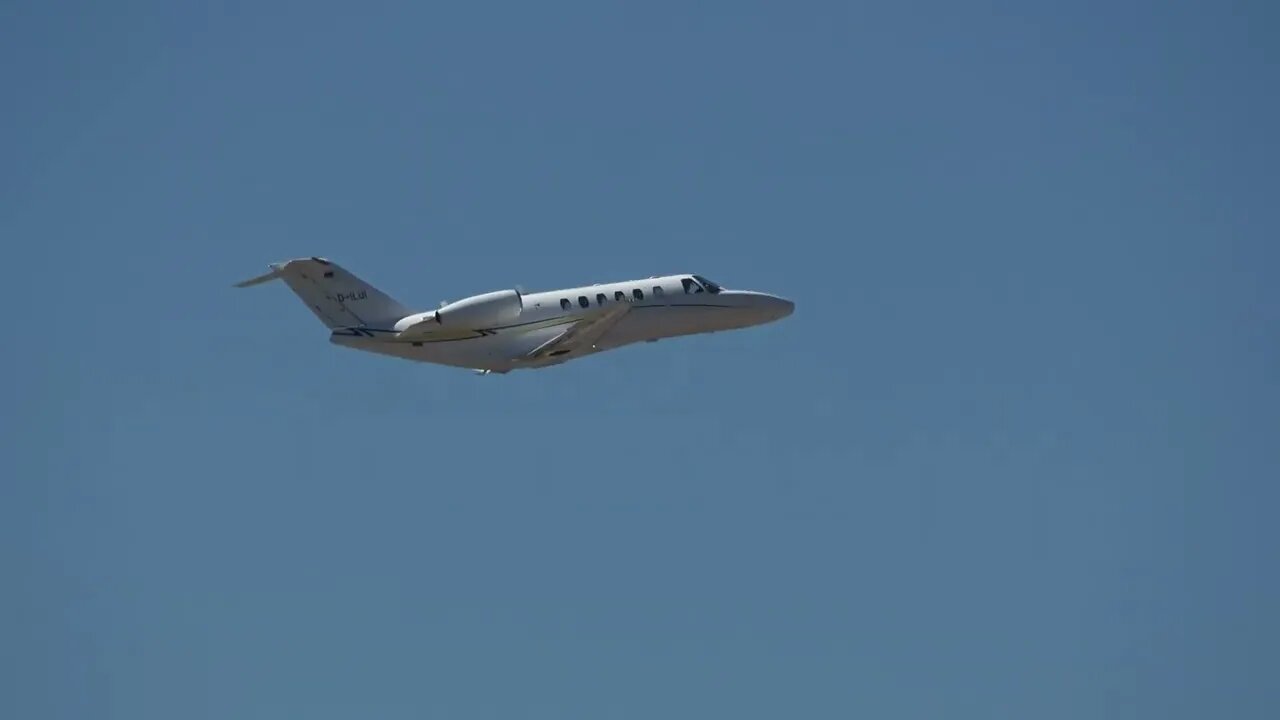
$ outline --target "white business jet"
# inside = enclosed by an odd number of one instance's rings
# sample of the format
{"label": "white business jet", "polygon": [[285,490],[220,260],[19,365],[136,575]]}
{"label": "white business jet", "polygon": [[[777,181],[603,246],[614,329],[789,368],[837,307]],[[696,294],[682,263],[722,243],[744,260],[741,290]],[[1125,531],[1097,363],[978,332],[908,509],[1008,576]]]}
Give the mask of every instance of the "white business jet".
{"label": "white business jet", "polygon": [[766,293],[725,289],[699,275],[674,275],[527,294],[515,289],[490,292],[443,304],[436,310],[416,313],[327,259],[312,256],[269,265],[270,272],[235,285],[242,288],[278,279],[283,280],[331,331],[330,341],[341,346],[418,361],[468,368],[484,374],[503,373],[522,368],[541,368],[634,343],[760,325],[792,314],[793,302]]}

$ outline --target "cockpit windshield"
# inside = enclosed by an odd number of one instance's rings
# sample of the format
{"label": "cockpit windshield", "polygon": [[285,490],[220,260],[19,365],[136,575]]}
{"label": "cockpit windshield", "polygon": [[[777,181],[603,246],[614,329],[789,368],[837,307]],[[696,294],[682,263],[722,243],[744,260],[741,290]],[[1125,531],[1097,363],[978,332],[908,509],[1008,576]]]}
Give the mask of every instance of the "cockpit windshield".
{"label": "cockpit windshield", "polygon": [[721,292],[722,288],[717,284],[709,280],[702,276],[696,275],[692,277],[695,280],[705,288],[707,292],[714,294]]}

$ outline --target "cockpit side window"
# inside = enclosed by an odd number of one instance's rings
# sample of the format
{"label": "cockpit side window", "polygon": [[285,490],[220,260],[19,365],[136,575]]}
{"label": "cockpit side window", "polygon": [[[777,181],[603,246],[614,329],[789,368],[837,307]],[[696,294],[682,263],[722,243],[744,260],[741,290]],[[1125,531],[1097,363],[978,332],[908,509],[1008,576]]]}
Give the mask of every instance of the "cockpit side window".
{"label": "cockpit side window", "polygon": [[717,284],[701,276],[696,275],[692,278],[698,283],[705,287],[707,292],[714,294],[721,292],[722,288]]}
{"label": "cockpit side window", "polygon": [[682,278],[681,280],[685,294],[695,294],[704,292],[703,288],[693,280],[689,278]]}

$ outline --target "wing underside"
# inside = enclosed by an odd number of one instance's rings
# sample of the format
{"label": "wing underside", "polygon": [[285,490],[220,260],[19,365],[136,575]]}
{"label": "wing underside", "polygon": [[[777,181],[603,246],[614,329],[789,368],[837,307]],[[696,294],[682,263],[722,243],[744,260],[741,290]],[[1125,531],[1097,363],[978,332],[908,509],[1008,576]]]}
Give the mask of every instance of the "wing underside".
{"label": "wing underside", "polygon": [[600,310],[577,321],[567,329],[539,345],[519,359],[522,362],[536,362],[550,358],[569,354],[586,349],[593,349],[599,342],[627,313],[631,308],[630,303],[619,303]]}

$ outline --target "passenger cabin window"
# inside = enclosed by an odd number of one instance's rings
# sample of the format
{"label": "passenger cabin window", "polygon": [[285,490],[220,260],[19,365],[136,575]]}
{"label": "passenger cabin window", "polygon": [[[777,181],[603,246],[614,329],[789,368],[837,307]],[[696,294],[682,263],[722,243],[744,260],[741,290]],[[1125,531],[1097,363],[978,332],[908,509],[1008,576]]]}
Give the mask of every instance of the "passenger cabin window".
{"label": "passenger cabin window", "polygon": [[695,294],[704,292],[703,288],[690,278],[682,278],[682,283],[685,294]]}
{"label": "passenger cabin window", "polygon": [[607,299],[606,295],[602,293],[596,295],[597,305],[602,306],[606,303]]}
{"label": "passenger cabin window", "polygon": [[661,297],[663,294],[663,288],[660,286],[655,286],[652,288],[654,297]]}
{"label": "passenger cabin window", "polygon": [[579,305],[583,308],[589,308],[590,303],[589,299],[585,296],[580,296],[578,299]]}
{"label": "passenger cabin window", "polygon": [[633,297],[637,300],[644,300],[644,295],[642,290],[637,288],[632,291]]}
{"label": "passenger cabin window", "polygon": [[569,310],[571,306],[570,300],[566,299],[561,299],[560,302],[561,308],[564,310]]}
{"label": "passenger cabin window", "polygon": [[616,302],[621,302],[625,301],[626,296],[623,291],[616,291],[614,297]]}

